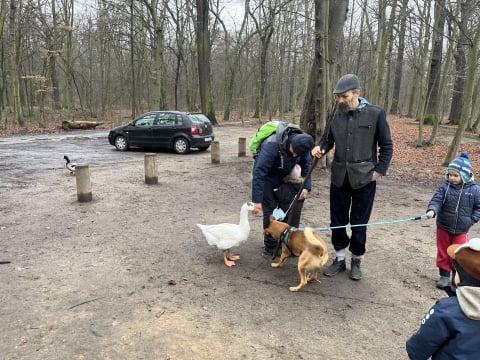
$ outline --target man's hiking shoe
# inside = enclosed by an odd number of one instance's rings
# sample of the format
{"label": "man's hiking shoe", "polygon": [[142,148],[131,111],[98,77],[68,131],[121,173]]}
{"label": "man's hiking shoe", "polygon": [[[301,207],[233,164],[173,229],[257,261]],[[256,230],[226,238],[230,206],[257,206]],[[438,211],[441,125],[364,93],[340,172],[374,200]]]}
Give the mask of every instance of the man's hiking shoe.
{"label": "man's hiking shoe", "polygon": [[331,265],[324,270],[323,274],[326,276],[334,276],[338,273],[346,270],[346,265],[345,260],[340,260],[339,262],[338,258],[335,258],[335,259]]}
{"label": "man's hiking shoe", "polygon": [[354,280],[360,280],[362,277],[362,273],[360,267],[361,259],[357,258],[352,258],[351,261],[351,271],[350,278]]}
{"label": "man's hiking shoe", "polygon": [[449,285],[449,277],[441,276],[437,282],[436,283],[436,287],[440,289],[443,289]]}

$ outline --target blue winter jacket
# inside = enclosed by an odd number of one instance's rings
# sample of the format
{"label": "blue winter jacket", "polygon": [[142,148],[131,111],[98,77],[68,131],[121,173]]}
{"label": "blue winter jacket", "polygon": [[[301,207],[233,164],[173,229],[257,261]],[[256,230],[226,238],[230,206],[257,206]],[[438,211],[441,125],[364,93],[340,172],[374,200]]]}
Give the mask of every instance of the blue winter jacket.
{"label": "blue winter jacket", "polygon": [[432,360],[476,360],[480,359],[480,288],[467,286],[462,286],[457,289],[457,296],[439,299],[436,303],[425,315],[418,330],[406,343],[406,350],[411,360],[422,360],[432,358]]}
{"label": "blue winter jacket", "polygon": [[472,180],[462,185],[454,185],[446,179],[436,191],[428,206],[427,211],[434,210],[437,219],[436,222],[438,227],[451,233],[456,234],[467,233],[472,225],[478,222],[480,218],[480,187]]}
{"label": "blue winter jacket", "polygon": [[[262,203],[264,190],[265,186],[276,188],[280,186],[282,182],[282,178],[290,173],[294,166],[298,163],[301,167],[301,176],[305,177],[311,165],[312,158],[309,152],[304,156],[292,157],[289,151],[283,150],[287,154],[282,154],[278,143],[274,141],[265,141],[261,145],[259,154],[255,159],[252,174],[252,201],[255,203]],[[308,190],[311,190],[311,180],[309,179],[304,187]],[[287,140],[285,148],[288,149],[290,144]]]}

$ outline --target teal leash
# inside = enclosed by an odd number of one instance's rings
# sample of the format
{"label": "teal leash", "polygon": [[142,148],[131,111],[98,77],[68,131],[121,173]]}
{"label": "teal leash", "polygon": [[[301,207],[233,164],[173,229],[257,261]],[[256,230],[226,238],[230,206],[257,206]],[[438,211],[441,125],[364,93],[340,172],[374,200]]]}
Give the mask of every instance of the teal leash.
{"label": "teal leash", "polygon": [[[427,214],[423,214],[423,215],[415,217],[404,219],[388,221],[375,222],[375,223],[360,224],[350,225],[350,224],[342,226],[324,227],[319,227],[313,228],[313,230],[318,231],[323,231],[343,228],[364,227],[370,226],[383,225],[384,225],[407,222],[411,221],[420,220],[427,220],[428,218]],[[298,228],[299,230],[303,230],[306,228],[302,227],[304,228]]]}

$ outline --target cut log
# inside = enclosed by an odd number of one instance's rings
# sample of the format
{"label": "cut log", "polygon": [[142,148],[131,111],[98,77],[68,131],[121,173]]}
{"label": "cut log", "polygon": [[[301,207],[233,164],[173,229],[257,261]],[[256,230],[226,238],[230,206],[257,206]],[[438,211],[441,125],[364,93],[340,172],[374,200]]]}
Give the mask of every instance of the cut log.
{"label": "cut log", "polygon": [[64,130],[83,129],[91,129],[103,124],[102,122],[86,121],[63,121],[62,123],[62,127]]}

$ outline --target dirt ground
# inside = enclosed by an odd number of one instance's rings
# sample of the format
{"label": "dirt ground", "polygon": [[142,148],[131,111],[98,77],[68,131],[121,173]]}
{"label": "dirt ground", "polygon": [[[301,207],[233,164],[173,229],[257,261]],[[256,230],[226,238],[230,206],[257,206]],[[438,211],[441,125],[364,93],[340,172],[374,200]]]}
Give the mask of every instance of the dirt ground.
{"label": "dirt ground", "polygon": [[[298,293],[291,293],[287,287],[297,284],[296,258],[290,258],[282,269],[271,269],[270,260],[261,257],[261,215],[250,215],[251,232],[248,240],[237,249],[242,258],[233,269],[224,266],[220,251],[208,245],[195,224],[238,223],[240,206],[250,199],[251,156],[238,157],[238,138],[252,136],[256,128],[216,127],[216,135],[221,151],[221,164],[212,164],[210,151],[181,156],[168,153],[158,153],[159,185],[145,185],[143,160],[116,165],[95,166],[90,169],[93,201],[84,204],[77,201],[75,177],[70,175],[61,164],[40,174],[30,185],[0,192],[0,261],[11,262],[0,265],[1,305],[0,359],[357,359],[405,359],[404,343],[418,326],[423,313],[444,293],[434,287],[437,276],[433,220],[410,221],[369,227],[366,258],[363,263],[364,278],[357,282],[350,280],[347,271],[332,278],[322,277]],[[439,182],[407,182],[409,176],[388,176],[380,179],[371,222],[394,221],[421,215]],[[314,187],[304,206],[302,225],[324,227],[329,225],[329,171],[318,168],[313,173]],[[330,232],[320,231],[331,251]],[[392,166],[392,172],[401,175],[402,168]]]}

